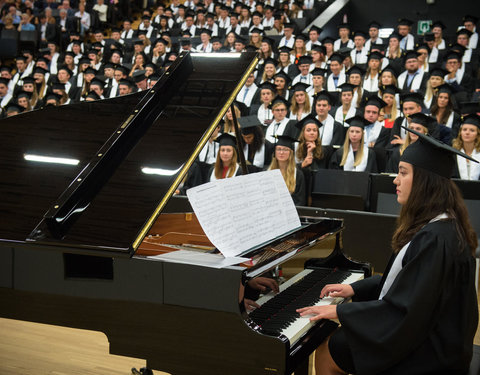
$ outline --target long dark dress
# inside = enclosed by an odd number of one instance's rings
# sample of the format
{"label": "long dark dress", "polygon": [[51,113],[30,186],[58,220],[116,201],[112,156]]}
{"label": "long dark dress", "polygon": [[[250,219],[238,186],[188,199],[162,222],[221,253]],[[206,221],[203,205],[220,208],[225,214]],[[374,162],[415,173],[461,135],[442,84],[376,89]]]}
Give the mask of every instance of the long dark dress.
{"label": "long dark dress", "polygon": [[377,300],[384,281],[379,275],[352,284],[355,294],[353,303],[338,305],[337,310],[338,316],[352,353],[356,374],[410,374],[462,374],[468,370],[472,355],[473,340],[478,323],[478,311],[475,284],[475,261],[468,247],[461,252],[455,221],[448,219],[428,223],[413,237],[402,261],[402,268],[382,300]]}

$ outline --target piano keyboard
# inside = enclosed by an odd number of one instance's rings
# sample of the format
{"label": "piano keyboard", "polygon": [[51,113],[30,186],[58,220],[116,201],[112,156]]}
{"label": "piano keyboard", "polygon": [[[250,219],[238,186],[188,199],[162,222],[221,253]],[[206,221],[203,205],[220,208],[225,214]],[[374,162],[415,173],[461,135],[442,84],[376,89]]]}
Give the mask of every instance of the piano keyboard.
{"label": "piano keyboard", "polygon": [[299,308],[309,306],[320,306],[340,303],[345,299],[326,297],[320,300],[319,295],[321,290],[326,284],[342,283],[350,284],[363,278],[363,272],[348,272],[329,269],[305,269],[281,285],[280,285],[278,295],[271,292],[261,297],[256,302],[261,306],[249,314],[250,318],[260,327],[263,333],[277,336],[281,334],[287,337],[291,347],[311,328],[317,323],[309,320],[310,316],[302,317],[295,310]]}

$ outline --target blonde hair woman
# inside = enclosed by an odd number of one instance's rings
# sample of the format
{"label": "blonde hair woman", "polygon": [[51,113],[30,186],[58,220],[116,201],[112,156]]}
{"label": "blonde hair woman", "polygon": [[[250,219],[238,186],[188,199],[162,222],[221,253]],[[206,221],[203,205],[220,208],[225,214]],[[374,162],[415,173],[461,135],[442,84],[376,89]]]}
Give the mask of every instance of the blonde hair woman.
{"label": "blonde hair woman", "polygon": [[427,82],[425,95],[424,100],[425,108],[430,109],[434,101],[434,98],[436,94],[436,88],[444,84],[445,83],[444,78],[448,73],[445,69],[437,68],[431,70],[430,76]]}
{"label": "blonde hair woman", "polygon": [[[232,117],[231,107],[229,107],[224,117],[224,123],[223,128],[221,132],[224,133],[234,133],[235,129],[233,121],[233,115]],[[238,119],[241,117],[241,113],[239,108],[235,105],[234,104],[236,118]]]}
{"label": "blonde hair woman", "polygon": [[365,145],[364,134],[364,127],[371,124],[361,116],[357,115],[345,121],[349,124],[349,125],[343,146],[334,153],[331,159],[329,166],[330,169],[338,169],[346,171],[351,171],[375,173],[377,172],[377,168],[376,157],[374,151]]}
{"label": "blonde hair woman", "polygon": [[[459,131],[457,138],[453,142],[453,147],[456,149],[461,151],[476,160],[480,160],[480,115],[472,114],[465,117]],[[473,163],[466,159],[460,160],[457,156],[456,161],[456,168],[454,173],[454,177],[469,180],[480,180],[480,167],[479,163]]]}
{"label": "blonde hair woman", "polygon": [[305,205],[306,201],[305,180],[302,171],[298,169],[295,163],[294,146],[296,140],[286,135],[276,136],[277,141],[275,146],[274,155],[269,170],[280,169],[285,182],[295,204],[296,205]]}

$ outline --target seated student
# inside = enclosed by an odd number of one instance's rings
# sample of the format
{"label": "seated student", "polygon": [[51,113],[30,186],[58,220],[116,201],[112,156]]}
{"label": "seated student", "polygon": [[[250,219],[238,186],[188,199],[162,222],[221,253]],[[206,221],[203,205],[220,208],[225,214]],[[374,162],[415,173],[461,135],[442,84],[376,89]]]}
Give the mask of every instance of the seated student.
{"label": "seated student", "polygon": [[347,75],[347,82],[355,87],[353,89],[353,94],[352,103],[355,108],[360,107],[364,93],[365,93],[363,89],[361,84],[363,75],[364,75],[365,71],[359,67],[354,66],[348,70]]}
{"label": "seated student", "polygon": [[[436,126],[435,119],[420,112],[410,115],[410,122],[408,126],[409,129],[412,129],[419,133],[427,135],[433,133]],[[406,148],[411,144],[418,140],[418,135],[408,131],[404,143],[393,151],[387,163],[386,172],[389,173],[398,173],[398,165],[401,157]]]}
{"label": "seated student", "polygon": [[368,56],[368,67],[362,85],[363,89],[369,93],[377,93],[379,88],[379,79],[381,67],[381,62],[383,58],[382,54],[378,52],[371,52]]}
{"label": "seated student", "polygon": [[293,93],[291,100],[290,113],[290,119],[300,121],[311,113],[310,97],[308,96],[306,91],[309,86],[307,84],[299,82],[292,87]]}
{"label": "seated student", "polygon": [[287,76],[282,70],[274,75],[274,84],[276,88],[276,95],[282,96],[285,100],[290,100],[290,96],[289,85],[291,81],[290,77]]}
{"label": "seated student", "polygon": [[400,111],[398,107],[397,96],[399,92],[398,88],[394,85],[388,85],[384,86],[381,86],[379,92],[381,99],[385,102],[386,106],[381,109],[380,114],[384,119],[384,127],[390,128],[393,126],[394,122],[400,115]]}
{"label": "seated student", "polygon": [[343,144],[345,137],[345,131],[343,125],[335,120],[329,113],[331,109],[332,98],[327,91],[318,92],[314,97],[314,102],[313,106],[317,120],[322,124],[320,131],[321,144],[324,146],[328,145],[337,146]]}
{"label": "seated student", "polygon": [[[476,160],[480,162],[480,117],[476,114],[470,114],[465,117],[461,126],[457,137],[453,142],[453,147],[458,150],[466,154]],[[463,158],[457,156],[455,166],[453,177],[468,180],[480,180],[480,164],[472,162],[470,160]]]}
{"label": "seated student", "polygon": [[282,97],[278,96],[274,99],[273,99],[269,107],[271,109],[273,116],[273,120],[268,127],[265,132],[265,139],[271,143],[275,143],[275,136],[279,135],[290,134],[289,130],[293,125],[290,124],[290,119],[288,115],[288,102]]}
{"label": "seated student", "polygon": [[[231,110],[231,105],[227,110],[223,119],[223,125],[220,132],[223,133],[234,133],[235,131],[234,123],[233,122],[233,118]],[[234,106],[235,113],[237,120],[240,119],[241,115],[241,111],[238,105],[234,103],[233,107]]]}
{"label": "seated student", "polygon": [[301,206],[306,204],[306,192],[304,176],[302,172],[297,168],[295,163],[294,146],[296,140],[287,135],[280,135],[282,136],[277,136],[276,141],[274,154],[269,170],[280,169],[285,182],[288,189],[296,206]]}
{"label": "seated student", "polygon": [[344,83],[338,87],[342,90],[341,91],[340,100],[341,104],[335,111],[334,119],[345,127],[348,127],[348,123],[347,125],[344,120],[349,118],[354,117],[357,111],[356,106],[352,102],[353,99],[355,86],[349,83]]}
{"label": "seated student", "polygon": [[[451,101],[454,100],[453,95],[453,91],[452,87],[448,84],[443,84],[437,88],[437,94],[434,98],[430,111],[431,116],[435,117],[438,123],[443,125],[451,129],[452,135],[454,138],[457,136],[461,122],[460,115],[454,111],[456,105]],[[451,144],[451,139],[450,142],[444,142],[450,144]]]}
{"label": "seated student", "polygon": [[241,170],[237,162],[238,158],[236,146],[236,139],[234,135],[227,133],[222,133],[215,141],[220,145],[215,163],[210,171],[210,181],[214,181],[220,179],[233,177],[241,174]]}
{"label": "seated student", "polygon": [[405,129],[410,122],[409,117],[412,114],[417,113],[422,111],[422,105],[424,100],[423,96],[418,93],[412,93],[408,94],[401,95],[401,106],[404,117],[398,117],[395,121],[392,128],[383,128],[379,136],[375,145],[377,147],[382,147],[388,150],[392,150],[402,144],[403,144],[407,131]]}
{"label": "seated student", "polygon": [[404,63],[405,71],[401,73],[398,77],[398,86],[402,91],[404,93],[414,92],[418,92],[424,95],[426,88],[426,84],[428,79],[428,75],[419,67],[418,54],[416,51],[408,51],[404,57]]}
{"label": "seated student", "polygon": [[389,61],[389,65],[397,71],[402,71],[403,60],[402,55],[403,57],[403,52],[400,46],[400,41],[401,37],[394,31],[389,37],[389,45],[386,52],[385,56]]}
{"label": "seated student", "polygon": [[261,170],[270,165],[272,159],[273,149],[273,144],[265,140],[262,125],[256,116],[253,115],[240,118],[239,122],[241,129],[242,137],[244,145],[243,151],[245,156],[245,160],[255,167]]}
{"label": "seated student", "polygon": [[470,97],[473,90],[474,81],[471,75],[467,71],[464,63],[462,63],[462,56],[458,51],[452,50],[448,51],[445,57],[446,63],[445,67],[448,73],[444,78],[445,82],[450,84],[454,88],[455,92],[455,96],[458,102],[467,101]]}
{"label": "seated student", "polygon": [[425,109],[430,110],[433,100],[437,92],[436,88],[437,88],[445,83],[444,77],[449,72],[441,68],[435,68],[430,72],[430,76],[427,82],[424,103]]}
{"label": "seated student", "polygon": [[365,145],[364,136],[364,126],[371,124],[361,116],[358,115],[346,120],[349,126],[343,146],[332,155],[329,165],[329,169],[338,169],[346,171],[352,171],[377,173],[377,169],[376,156],[374,151]]}
{"label": "seated student", "polygon": [[215,140],[219,134],[221,129],[221,125],[218,125],[210,137],[205,145],[200,152],[196,161],[198,165],[202,183],[208,182],[210,178],[210,170],[216,161],[219,147],[218,142],[215,142]]}
{"label": "seated student", "polygon": [[305,169],[309,171],[316,171],[320,169],[327,169],[330,158],[334,150],[332,146],[322,146],[319,129],[320,129],[321,124],[314,116],[310,115],[295,124],[295,125],[300,131],[299,142],[295,152],[296,161],[302,169]]}
{"label": "seated student", "polygon": [[342,84],[346,82],[346,76],[343,65],[344,57],[338,53],[333,53],[330,58],[330,69],[331,73],[328,76],[326,82],[326,89],[330,94],[335,101],[330,104],[336,105],[338,100],[338,87]]}
{"label": "seated student", "polygon": [[382,109],[386,107],[386,103],[376,95],[374,93],[373,95],[365,97],[362,103],[363,116],[369,124],[366,125],[364,129],[365,131],[364,137],[365,143],[367,147],[374,147],[377,140],[384,126],[384,119],[381,118],[380,113]]}
{"label": "seated student", "polygon": [[261,123],[265,126],[270,125],[273,120],[273,116],[272,112],[270,108],[270,104],[274,97],[276,91],[276,87],[270,82],[265,82],[259,86],[260,100],[261,104],[253,104],[250,109],[250,115],[256,115]]}
{"label": "seated student", "polygon": [[326,69],[316,68],[315,68],[310,72],[312,76],[312,86],[309,88],[307,88],[307,94],[309,95],[310,101],[313,105],[313,99],[316,94],[324,90],[325,88],[325,81]]}
{"label": "seated student", "polygon": [[402,207],[392,242],[394,253],[390,266],[383,276],[376,275],[349,285],[343,284],[331,284],[324,287],[318,296],[353,298],[353,302],[338,305],[316,306],[298,309],[299,314],[313,321],[323,319],[338,319],[341,325],[315,352],[315,369],[317,374],[345,374],[349,373],[368,374],[467,374],[472,355],[473,342],[478,321],[477,293],[475,287],[475,262],[474,253],[477,246],[477,237],[469,221],[468,212],[460,192],[454,183],[449,179],[453,171],[455,150],[419,133],[420,139],[405,149],[399,164],[400,172],[394,181],[398,201]]}
{"label": "seated student", "polygon": [[277,73],[282,71],[290,77],[290,79],[293,79],[300,73],[296,64],[293,63],[290,53],[291,53],[292,49],[288,47],[281,47],[279,50],[279,56],[278,60],[279,62],[277,66]]}

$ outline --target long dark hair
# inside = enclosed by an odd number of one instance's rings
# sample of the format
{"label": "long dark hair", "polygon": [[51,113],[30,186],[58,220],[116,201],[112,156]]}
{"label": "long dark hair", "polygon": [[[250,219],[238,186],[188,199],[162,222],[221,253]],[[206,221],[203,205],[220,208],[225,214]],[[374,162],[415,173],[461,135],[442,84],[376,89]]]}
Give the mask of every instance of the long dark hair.
{"label": "long dark hair", "polygon": [[[249,146],[249,153],[248,158],[250,158],[254,156],[261,148],[265,142],[263,130],[258,126],[256,126],[252,128],[254,136],[253,142]],[[241,141],[243,148],[246,145],[243,139],[243,137]]]}
{"label": "long dark hair", "polygon": [[457,230],[459,242],[459,252],[463,252],[469,246],[473,255],[477,246],[477,237],[470,223],[467,209],[462,196],[458,188],[453,181],[423,169],[413,167],[413,178],[411,192],[405,205],[403,205],[398,221],[397,228],[392,239],[392,247],[395,252],[400,251],[404,245],[408,243],[419,230],[431,220],[441,214],[445,213],[456,221]]}
{"label": "long dark hair", "polygon": [[[439,123],[442,124],[446,124],[450,115],[454,109],[454,101],[453,103],[454,98],[450,95],[449,96],[449,100],[441,119],[440,119]],[[432,116],[436,117],[438,113],[439,109],[438,102],[438,98],[439,94],[438,93],[435,97],[434,95],[433,103],[430,111],[432,115]]]}

